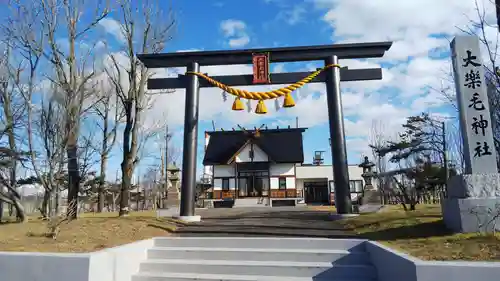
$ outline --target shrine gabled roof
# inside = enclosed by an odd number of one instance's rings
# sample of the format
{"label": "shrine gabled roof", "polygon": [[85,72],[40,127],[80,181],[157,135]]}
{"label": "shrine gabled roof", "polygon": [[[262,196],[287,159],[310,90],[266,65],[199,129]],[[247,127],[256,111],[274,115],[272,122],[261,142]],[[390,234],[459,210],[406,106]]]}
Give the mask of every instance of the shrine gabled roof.
{"label": "shrine gabled roof", "polygon": [[206,150],[203,162],[204,165],[226,165],[237,152],[250,141],[254,143],[266,153],[271,161],[277,163],[303,163],[304,159],[303,150],[303,140],[302,133],[307,129],[303,128],[293,128],[291,129],[281,129],[259,130],[260,136],[258,137],[253,136],[255,130],[241,131],[219,131],[207,132],[210,136],[210,140]]}

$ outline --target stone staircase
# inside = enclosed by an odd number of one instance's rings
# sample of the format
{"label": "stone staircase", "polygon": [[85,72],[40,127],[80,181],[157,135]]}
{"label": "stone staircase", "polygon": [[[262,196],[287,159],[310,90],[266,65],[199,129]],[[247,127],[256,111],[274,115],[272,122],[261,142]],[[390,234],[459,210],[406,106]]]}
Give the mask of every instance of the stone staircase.
{"label": "stone staircase", "polygon": [[347,239],[303,238],[253,237],[173,237],[155,239],[154,247],[148,250],[148,258],[141,263],[139,273],[133,276],[132,281],[212,281],[216,280],[231,281],[310,281],[376,281],[376,268],[371,265],[369,256],[364,247],[363,240]]}

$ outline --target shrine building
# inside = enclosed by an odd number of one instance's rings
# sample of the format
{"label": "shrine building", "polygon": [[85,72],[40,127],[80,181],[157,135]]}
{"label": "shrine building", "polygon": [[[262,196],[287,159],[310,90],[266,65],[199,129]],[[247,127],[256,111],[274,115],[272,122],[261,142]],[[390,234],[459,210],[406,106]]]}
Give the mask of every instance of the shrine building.
{"label": "shrine building", "polygon": [[[334,188],[333,169],[331,165],[324,165],[321,153],[316,152],[310,164],[305,163],[303,147],[303,134],[307,128],[289,128],[266,129],[219,131],[205,132],[205,153],[203,161],[204,170],[202,179],[209,187],[203,195],[205,204],[210,207],[267,206],[295,206],[304,204],[325,205],[334,205]],[[356,165],[349,165],[349,173],[351,197],[355,201],[360,195],[364,185],[362,174],[364,170]]]}

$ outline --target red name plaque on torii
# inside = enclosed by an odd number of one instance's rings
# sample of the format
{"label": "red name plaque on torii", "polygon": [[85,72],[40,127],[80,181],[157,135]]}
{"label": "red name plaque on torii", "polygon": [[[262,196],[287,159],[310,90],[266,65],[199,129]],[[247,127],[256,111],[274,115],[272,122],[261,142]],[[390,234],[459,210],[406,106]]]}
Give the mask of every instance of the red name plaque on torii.
{"label": "red name plaque on torii", "polygon": [[269,60],[269,53],[261,53],[257,54],[253,54],[252,58],[253,68],[253,84],[268,84],[272,81],[270,81]]}

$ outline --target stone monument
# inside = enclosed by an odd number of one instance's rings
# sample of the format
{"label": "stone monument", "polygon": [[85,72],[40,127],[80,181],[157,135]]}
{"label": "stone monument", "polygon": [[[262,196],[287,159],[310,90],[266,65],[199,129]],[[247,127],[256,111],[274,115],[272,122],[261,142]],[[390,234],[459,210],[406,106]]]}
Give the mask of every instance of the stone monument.
{"label": "stone monument", "polygon": [[458,232],[491,232],[495,229],[500,230],[500,224],[496,225],[495,221],[500,212],[500,176],[497,169],[496,154],[491,123],[491,118],[488,100],[485,73],[481,57],[479,39],[475,36],[457,36],[451,43],[451,49],[456,88],[456,92],[459,109],[461,130],[463,141],[463,150],[465,162],[465,173],[452,177],[447,181],[446,196],[442,201],[442,209],[444,222],[451,229]]}

